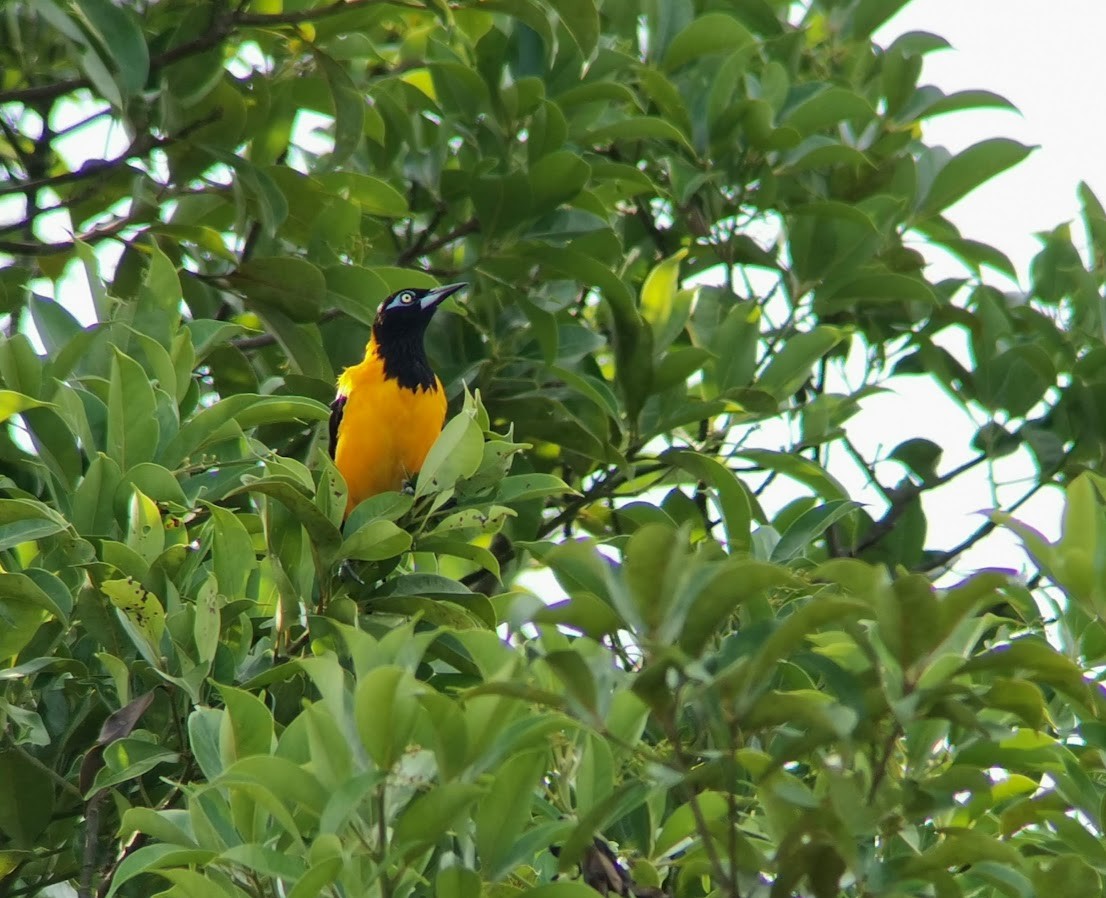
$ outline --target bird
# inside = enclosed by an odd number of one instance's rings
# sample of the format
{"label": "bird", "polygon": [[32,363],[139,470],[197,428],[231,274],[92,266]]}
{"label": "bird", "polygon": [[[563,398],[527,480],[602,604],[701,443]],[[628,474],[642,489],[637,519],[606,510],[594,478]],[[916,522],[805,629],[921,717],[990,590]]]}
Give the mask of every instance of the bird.
{"label": "bird", "polygon": [[400,491],[419,472],[428,453],[444,426],[447,402],[442,383],[433,370],[425,351],[424,336],[428,325],[442,301],[465,287],[464,282],[428,289],[409,287],[394,292],[383,301],[376,315],[362,361],[347,368],[339,376],[329,422],[329,453],[349,489],[345,517],[363,500],[386,491]]}

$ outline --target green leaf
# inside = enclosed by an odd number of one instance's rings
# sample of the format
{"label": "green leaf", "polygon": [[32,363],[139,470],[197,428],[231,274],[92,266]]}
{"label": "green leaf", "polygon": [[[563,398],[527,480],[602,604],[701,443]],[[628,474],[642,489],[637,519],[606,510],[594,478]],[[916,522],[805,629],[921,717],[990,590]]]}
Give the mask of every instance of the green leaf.
{"label": "green leaf", "polygon": [[365,561],[376,561],[396,557],[411,548],[411,535],[388,520],[372,520],[350,533],[337,550],[334,560],[353,559]]}
{"label": "green leaf", "polygon": [[97,773],[93,783],[86,793],[86,798],[91,796],[102,790],[142,776],[159,765],[167,763],[176,764],[179,760],[178,754],[155,743],[133,738],[125,738],[114,741],[105,748],[103,754],[105,765]]}
{"label": "green leaf", "polygon": [[781,565],[739,557],[733,557],[716,569],[710,579],[703,583],[688,609],[679,642],[686,651],[697,654],[713,639],[719,638],[726,633],[725,622],[743,606],[758,601],[769,590],[780,588],[801,589],[805,582]]}
{"label": "green leaf", "polygon": [[35,636],[44,622],[51,616],[64,618],[61,610],[45,591],[24,573],[0,573],[0,619],[3,623],[0,633],[0,658],[10,658],[18,654]]}
{"label": "green leaf", "polygon": [[45,505],[32,500],[16,499],[0,499],[0,551],[4,551],[24,543],[46,537],[64,530],[69,526],[63,517]]}
{"label": "green leaf", "polygon": [[122,859],[113,877],[105,898],[111,898],[124,884],[138,875],[176,866],[182,867],[192,865],[203,866],[217,857],[214,851],[189,847],[185,848],[172,844],[151,844],[139,848]]}
{"label": "green leaf", "polygon": [[682,804],[670,813],[658,835],[654,848],[657,857],[665,855],[683,840],[697,837],[697,819],[701,819],[707,826],[729,814],[730,803],[724,793],[710,791],[705,791],[698,794],[693,801]]}
{"label": "green leaf", "polygon": [[872,615],[867,605],[860,601],[827,597],[804,605],[777,624],[767,637],[760,640],[759,647],[749,664],[734,664],[729,670],[719,675],[719,679],[726,684],[726,688],[733,688],[743,693],[747,700],[753,700],[765,688],[767,672],[796,649],[824,625],[846,619],[854,619]]}
{"label": "green leaf", "polygon": [[165,534],[160,511],[152,500],[137,489],[132,489],[128,504],[128,519],[126,537],[126,545],[150,565],[161,554],[165,547]]}
{"label": "green leaf", "polygon": [[373,610],[412,617],[416,616],[432,625],[460,631],[491,629],[487,621],[481,616],[456,602],[435,598],[411,595],[396,595],[371,599],[370,606]]}
{"label": "green leaf", "polygon": [[1015,871],[1023,866],[1023,859],[1017,848],[983,832],[970,829],[948,828],[939,842],[920,855],[909,859],[905,869],[914,874],[929,870],[942,869],[987,861],[994,861]]}
{"label": "green leaf", "polygon": [[859,94],[845,88],[830,86],[809,96],[787,112],[782,119],[782,123],[794,128],[803,136],[824,130],[843,121],[857,122],[862,125],[874,119],[876,115],[875,111],[867,100]]}
{"label": "green leaf", "polygon": [[6,422],[9,418],[22,412],[27,409],[41,407],[45,404],[26,395],[12,390],[0,390],[0,423]]}
{"label": "green leaf", "polygon": [[910,1],[908,0],[860,0],[852,10],[848,22],[848,33],[855,38],[866,39],[884,23],[890,19]]}
{"label": "green leaf", "polygon": [[356,320],[368,325],[373,323],[378,307],[391,292],[386,282],[372,270],[355,265],[334,265],[324,270],[328,301],[338,309]]}
{"label": "green leaf", "polygon": [[490,550],[482,546],[459,539],[452,539],[432,535],[420,539],[416,547],[419,552],[427,552],[438,555],[447,555],[471,561],[493,574],[498,580],[501,576],[499,561]]}
{"label": "green leaf", "polygon": [[482,885],[480,877],[475,871],[458,866],[453,866],[440,869],[435,880],[435,898],[480,898],[482,890]]}
{"label": "green leaf", "polygon": [[321,512],[308,495],[297,485],[287,480],[275,478],[266,478],[251,481],[227,493],[227,498],[246,492],[257,492],[271,497],[290,510],[306,530],[317,547],[324,553],[333,552],[341,543],[341,534],[328,517]]}
{"label": "green leaf", "polygon": [[415,798],[401,814],[396,822],[393,836],[395,847],[409,857],[435,843],[458,823],[469,807],[485,793],[484,787],[466,783],[447,783],[434,787],[429,791]]}
{"label": "green leaf", "polygon": [[[1017,112],[1017,108],[1006,98],[996,93],[986,90],[970,90],[958,91],[947,95],[935,88],[936,96],[931,95],[922,109],[915,110],[913,102],[903,112],[911,111],[913,117],[920,120],[954,112],[978,109],[998,109]],[[928,89],[922,88],[919,93]]]}
{"label": "green leaf", "polygon": [[652,139],[672,141],[680,145],[690,153],[694,154],[694,149],[687,136],[674,125],[665,119],[651,116],[639,115],[592,129],[584,135],[583,140],[592,145],[596,145],[619,141],[646,140]]}
{"label": "green leaf", "polygon": [[22,750],[11,748],[0,751],[0,779],[7,785],[0,793],[0,829],[10,841],[8,845],[34,849],[40,836],[49,824],[55,808],[55,787],[52,779],[44,775],[39,766]]}
{"label": "green leaf", "polygon": [[132,578],[122,579],[106,580],[99,586],[112,603],[125,617],[144,641],[145,645],[139,645],[139,649],[146,649],[155,658],[159,656],[161,639],[165,629],[165,610],[159,598]]}
{"label": "green leaf", "polygon": [[598,43],[600,31],[600,20],[595,0],[550,0],[550,5],[555,11],[575,41],[585,59],[590,58]]}
{"label": "green leaf", "polygon": [[415,496],[420,497],[432,492],[439,492],[452,489],[460,478],[472,476],[479,467],[483,454],[483,435],[474,418],[463,413],[451,419],[445,426],[426,457],[416,483]]}
{"label": "green leaf", "polygon": [[601,291],[613,323],[613,333],[617,364],[617,377],[626,395],[627,410],[632,420],[636,419],[650,391],[652,375],[652,330],[645,327],[632,293],[623,281],[615,272],[597,260],[577,250],[543,245],[534,247],[526,254],[537,263],[569,278],[593,285]]}
{"label": "green leaf", "polygon": [[296,322],[311,322],[318,319],[326,294],[326,280],[318,268],[303,259],[286,256],[252,258],[229,275],[227,279],[232,286],[241,291],[249,304],[262,309],[273,308]]}
{"label": "green leaf", "polygon": [[226,707],[221,719],[219,731],[219,752],[224,769],[240,759],[255,755],[268,755],[272,752],[274,733],[274,723],[272,715],[264,703],[252,693],[223,684],[218,684],[219,689]]}
{"label": "green leaf", "polygon": [[296,881],[294,886],[288,893],[288,898],[317,898],[328,886],[337,881],[345,865],[343,856],[332,856],[311,865]]}
{"label": "green leaf", "polygon": [[683,249],[663,260],[651,269],[642,287],[640,305],[642,318],[652,327],[654,334],[654,350],[665,351],[685,326],[690,311],[692,292],[687,293],[678,303],[680,264],[687,256],[689,251]]}
{"label": "green leaf", "polygon": [[1022,417],[1041,401],[1048,390],[1056,383],[1057,373],[1054,363],[1048,351],[1038,344],[1026,344],[1013,347],[990,358],[980,360],[974,378],[980,402],[990,407],[1004,409],[1015,417]]}
{"label": "green leaf", "polygon": [[134,15],[128,8],[117,6],[108,0],[78,0],[72,6],[73,12],[91,33],[98,45],[98,51],[105,63],[117,71],[116,80],[124,97],[136,94],[145,87],[149,71],[149,52],[139,24]]}
{"label": "green leaf", "polygon": [[664,68],[668,71],[673,71],[689,63],[715,53],[730,53],[756,41],[751,32],[735,18],[727,14],[719,12],[705,14],[695,19],[673,38],[664,55]]}
{"label": "green leaf", "polygon": [[840,283],[836,281],[819,293],[819,301],[826,301],[828,307],[853,309],[858,302],[920,302],[929,305],[937,305],[937,297],[932,288],[922,278],[893,273],[874,273],[852,277]]}
{"label": "green leaf", "polygon": [[236,761],[220,776],[218,781],[220,785],[226,784],[255,782],[264,785],[278,798],[290,806],[298,805],[317,816],[324,812],[328,797],[318,777],[306,766],[279,755],[272,755],[264,751],[252,752]]}
{"label": "green leaf", "polygon": [[388,294],[408,287],[425,288],[433,288],[441,285],[433,276],[420,271],[404,268],[381,266],[372,268],[373,273],[383,280],[386,285]]}
{"label": "green leaf", "polygon": [[292,421],[312,422],[326,420],[331,412],[326,405],[311,399],[298,397],[264,396],[242,392],[223,399],[212,406],[203,409],[183,425],[165,449],[161,461],[168,467],[180,465],[207,445],[233,437],[242,430],[273,423],[287,424]]}
{"label": "green leaf", "polygon": [[425,688],[406,671],[396,666],[382,666],[372,670],[361,679],[356,688],[354,698],[354,717],[362,743],[377,767],[382,770],[389,770],[394,766],[409,744],[420,710],[418,697]]}
{"label": "green leaf", "polygon": [[864,168],[870,166],[869,159],[862,152],[835,139],[822,135],[812,135],[785,155],[786,171],[793,173],[811,170],[830,169],[836,166],[848,166],[854,168]]}
{"label": "green leaf", "polygon": [[756,382],[757,387],[771,394],[781,401],[791,397],[809,377],[814,365],[846,336],[839,328],[822,325],[811,331],[792,335],[772,357]]}
{"label": "green leaf", "polygon": [[543,603],[532,612],[531,619],[535,622],[569,627],[584,633],[593,639],[600,640],[605,636],[613,634],[626,627],[626,623],[611,605],[592,593],[578,592],[568,600],[547,605]]}
{"label": "green leaf", "polygon": [[366,101],[345,68],[328,55],[315,48],[314,57],[325,77],[330,89],[334,110],[334,147],[323,166],[328,169],[334,168],[350,157],[359,145],[364,131]]}
{"label": "green leaf", "polygon": [[[407,201],[401,192],[388,182],[379,178],[356,172],[343,172],[324,174],[319,179],[324,186],[357,203],[364,214],[393,218],[407,216],[409,212]],[[420,282],[407,283],[403,286],[423,286],[421,272],[413,272]],[[386,290],[385,296],[394,290]],[[435,282],[430,286],[438,286]],[[328,288],[330,283],[328,275]]]}
{"label": "green leaf", "polygon": [[540,498],[558,496],[579,495],[579,493],[571,488],[560,478],[550,474],[535,473],[531,474],[510,475],[499,480],[494,502],[502,504],[507,504]]}
{"label": "green leaf", "polygon": [[520,834],[528,828],[536,788],[548,765],[548,751],[543,748],[517,754],[507,759],[497,770],[490,790],[482,798],[475,816],[477,850],[482,862],[491,873],[491,878],[497,878],[512,850]]}
{"label": "green leaf", "polygon": [[847,499],[848,493],[844,487],[832,474],[812,460],[796,454],[763,450],[743,450],[735,455],[752,462],[768,470],[775,471],[807,486],[827,501]]}
{"label": "green leaf", "polygon": [[212,516],[213,539],[212,552],[215,574],[220,592],[230,599],[244,597],[247,583],[257,567],[257,563],[252,538],[238,515],[218,506],[208,504],[207,507]]}
{"label": "green leaf", "polygon": [[133,359],[116,350],[112,362],[108,393],[107,454],[125,471],[136,464],[151,461],[158,443],[160,429],[156,413],[156,399],[147,374]]}
{"label": "green leaf", "polygon": [[938,171],[922,203],[920,214],[924,216],[932,216],[946,209],[987,181],[1024,160],[1034,148],[1006,138],[993,138],[976,143],[951,159]]}
{"label": "green leaf", "polygon": [[530,167],[529,178],[534,214],[540,214],[575,198],[587,182],[591,171],[591,167],[575,153],[565,150],[561,150],[545,155]]}
{"label": "green leaf", "polygon": [[912,438],[902,442],[891,452],[888,458],[898,461],[904,465],[924,482],[932,480],[937,477],[937,466],[944,451],[940,445],[930,440],[923,438]]}
{"label": "green leaf", "polygon": [[257,215],[267,236],[274,236],[277,230],[288,217],[288,201],[276,183],[268,173],[236,154],[205,146],[205,151],[234,170],[242,187],[253,200],[257,208]]}
{"label": "green leaf", "polygon": [[835,500],[808,510],[801,515],[785,530],[772,552],[771,560],[775,562],[787,562],[799,556],[823,533],[838,521],[860,506],[854,502],[846,500]]}
{"label": "green leaf", "polygon": [[412,508],[415,499],[409,493],[388,491],[368,498],[356,507],[346,520],[344,530],[346,534],[353,535],[367,523],[380,519],[391,521],[398,520]]}
{"label": "green leaf", "polygon": [[750,533],[752,517],[751,505],[747,491],[730,470],[715,458],[693,452],[679,450],[666,452],[662,458],[668,463],[683,469],[715,490],[723,518],[727,541],[732,551],[748,551],[750,544]]}
{"label": "green leaf", "polygon": [[483,233],[487,235],[498,235],[510,230],[531,214],[533,203],[529,178],[520,172],[505,176],[485,176],[473,179],[470,188],[472,203]]}
{"label": "green leaf", "polygon": [[[597,832],[601,832],[608,824],[621,818],[644,802],[649,791],[642,781],[628,780],[619,785],[616,789],[582,816],[572,833],[564,842],[558,862],[559,870],[569,870],[579,862],[586,849],[592,842]],[[537,888],[531,891],[551,895],[557,884]],[[593,889],[586,890],[594,898]]]}
{"label": "green leaf", "polygon": [[671,388],[685,385],[690,377],[702,369],[713,356],[710,351],[696,346],[670,350],[664,355],[654,372],[653,387],[654,392],[659,393]]}

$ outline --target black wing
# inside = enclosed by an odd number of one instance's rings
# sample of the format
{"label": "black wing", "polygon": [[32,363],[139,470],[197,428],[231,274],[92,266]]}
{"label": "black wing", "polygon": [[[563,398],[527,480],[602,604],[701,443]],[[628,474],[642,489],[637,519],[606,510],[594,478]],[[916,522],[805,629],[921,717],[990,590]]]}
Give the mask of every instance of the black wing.
{"label": "black wing", "polygon": [[329,454],[333,461],[336,453],[339,429],[347,399],[345,395],[338,394],[330,406],[331,410],[329,421]]}

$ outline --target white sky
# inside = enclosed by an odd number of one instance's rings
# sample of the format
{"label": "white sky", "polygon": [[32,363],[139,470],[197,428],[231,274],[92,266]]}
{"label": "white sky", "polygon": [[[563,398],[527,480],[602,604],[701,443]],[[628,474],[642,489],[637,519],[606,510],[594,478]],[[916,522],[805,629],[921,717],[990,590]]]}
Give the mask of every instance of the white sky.
{"label": "white sky", "polygon": [[1032,236],[1077,216],[1076,186],[1083,179],[1106,202],[1106,165],[1103,147],[1106,136],[1102,91],[1106,84],[1106,53],[1102,44],[1106,28],[1106,1],[1089,0],[914,0],[879,32],[881,44],[906,31],[924,30],[939,34],[951,43],[954,49],[928,55],[921,83],[932,83],[946,91],[983,88],[1002,94],[1021,110],[1022,116],[1000,111],[978,111],[933,118],[925,129],[926,139],[957,151],[983,138],[1004,135],[1040,147],[1026,162],[979,189],[953,208],[952,217],[966,234],[1003,248],[1023,274],[1038,245]]}

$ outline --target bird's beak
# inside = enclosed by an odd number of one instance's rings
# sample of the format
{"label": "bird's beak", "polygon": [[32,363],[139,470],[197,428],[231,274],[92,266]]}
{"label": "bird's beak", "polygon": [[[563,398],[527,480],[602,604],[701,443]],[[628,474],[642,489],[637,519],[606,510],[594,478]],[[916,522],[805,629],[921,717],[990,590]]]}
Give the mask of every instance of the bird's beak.
{"label": "bird's beak", "polygon": [[420,302],[421,309],[425,311],[429,311],[437,307],[440,303],[453,294],[467,286],[465,283],[457,283],[440,287],[430,291],[424,295]]}

